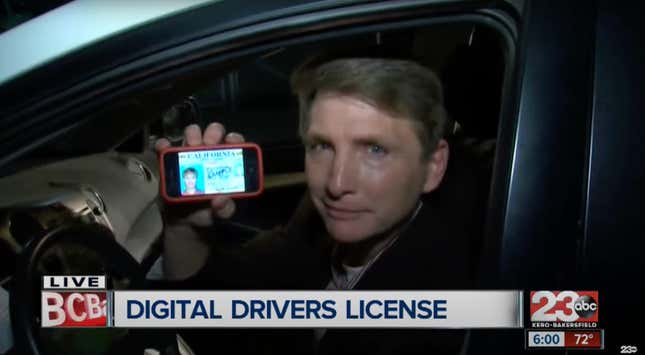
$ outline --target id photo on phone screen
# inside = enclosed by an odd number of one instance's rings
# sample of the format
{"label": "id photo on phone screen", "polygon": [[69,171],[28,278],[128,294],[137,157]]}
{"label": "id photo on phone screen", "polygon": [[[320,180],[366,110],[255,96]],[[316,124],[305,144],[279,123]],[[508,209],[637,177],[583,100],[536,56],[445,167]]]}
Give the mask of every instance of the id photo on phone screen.
{"label": "id photo on phone screen", "polygon": [[182,195],[196,195],[204,193],[204,189],[203,174],[200,168],[196,166],[191,166],[187,167],[180,167],[181,175],[181,187]]}

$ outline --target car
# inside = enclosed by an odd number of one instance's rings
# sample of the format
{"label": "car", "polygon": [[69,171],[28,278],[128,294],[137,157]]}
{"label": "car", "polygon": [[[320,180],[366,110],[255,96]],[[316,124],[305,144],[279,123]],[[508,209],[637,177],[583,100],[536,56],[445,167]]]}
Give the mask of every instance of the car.
{"label": "car", "polygon": [[[265,162],[265,193],[259,198],[240,202],[238,215],[226,227],[249,234],[286,222],[305,189],[302,146],[297,135],[297,105],[289,90],[289,73],[305,58],[318,52],[363,53],[415,60],[439,72],[444,84],[446,108],[457,123],[450,143],[456,150],[444,185],[434,198],[444,201],[454,223],[467,224],[473,241],[471,267],[478,272],[478,287],[485,289],[555,290],[596,290],[607,352],[642,350],[639,329],[644,263],[642,199],[645,195],[645,159],[643,107],[643,26],[638,3],[600,0],[581,2],[523,0],[503,1],[440,1],[432,0],[364,1],[325,0],[233,2],[200,0],[138,4],[92,0],[68,3],[0,34],[0,278],[2,313],[0,354],[105,353],[134,332],[122,329],[84,331],[40,328],[35,307],[42,274],[108,274],[114,288],[135,288],[159,274],[160,239],[163,228],[156,157],[151,148],[156,137],[167,137],[178,144],[183,126],[220,121],[263,147]],[[524,349],[524,330],[471,330],[463,347],[464,354],[516,353]],[[155,336],[142,334],[144,344]]]}

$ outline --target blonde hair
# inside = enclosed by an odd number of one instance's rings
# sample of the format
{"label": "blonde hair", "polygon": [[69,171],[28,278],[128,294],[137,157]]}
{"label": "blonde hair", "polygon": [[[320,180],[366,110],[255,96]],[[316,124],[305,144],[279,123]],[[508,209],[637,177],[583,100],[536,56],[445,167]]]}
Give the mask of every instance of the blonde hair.
{"label": "blonde hair", "polygon": [[396,117],[402,117],[412,121],[423,150],[423,158],[428,159],[435,150],[440,139],[446,135],[451,123],[443,105],[443,90],[439,79],[433,71],[414,62],[405,60],[374,58],[353,58],[337,59],[321,63],[314,58],[306,62],[295,71],[291,78],[292,91],[298,96],[300,111],[299,132],[302,138],[308,130],[310,118],[309,113],[317,94],[322,93],[335,93],[351,96],[367,102]]}

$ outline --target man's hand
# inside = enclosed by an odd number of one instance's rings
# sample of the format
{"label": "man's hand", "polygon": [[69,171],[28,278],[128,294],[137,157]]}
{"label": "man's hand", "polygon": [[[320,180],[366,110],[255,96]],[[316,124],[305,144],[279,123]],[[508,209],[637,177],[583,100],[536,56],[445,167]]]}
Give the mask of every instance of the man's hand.
{"label": "man's hand", "polygon": [[[184,279],[192,275],[200,269],[207,260],[209,248],[203,236],[198,233],[194,227],[208,227],[213,225],[213,218],[228,219],[235,213],[235,202],[229,197],[222,195],[213,197],[208,207],[201,204],[192,204],[170,205],[166,206],[166,225],[164,229],[164,271],[166,278],[171,280]],[[184,146],[190,146],[215,145],[225,143],[244,143],[244,138],[241,134],[233,132],[226,134],[224,125],[217,123],[211,123],[202,134],[200,127],[194,124],[186,127],[184,131]],[[155,148],[158,153],[171,145],[167,139],[161,138],[155,142]]]}

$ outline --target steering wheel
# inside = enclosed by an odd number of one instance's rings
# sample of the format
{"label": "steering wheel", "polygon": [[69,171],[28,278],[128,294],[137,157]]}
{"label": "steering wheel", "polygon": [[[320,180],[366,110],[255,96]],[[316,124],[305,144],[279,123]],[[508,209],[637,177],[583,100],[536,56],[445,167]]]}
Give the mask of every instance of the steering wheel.
{"label": "steering wheel", "polygon": [[107,275],[107,289],[118,289],[137,288],[143,285],[144,275],[142,269],[135,259],[115,241],[113,233],[104,225],[75,222],[47,231],[44,235],[29,242],[18,258],[16,272],[10,298],[11,319],[17,353],[35,355],[58,354],[107,354],[128,335],[128,329],[108,328],[42,328],[40,324],[40,296],[43,275]]}

